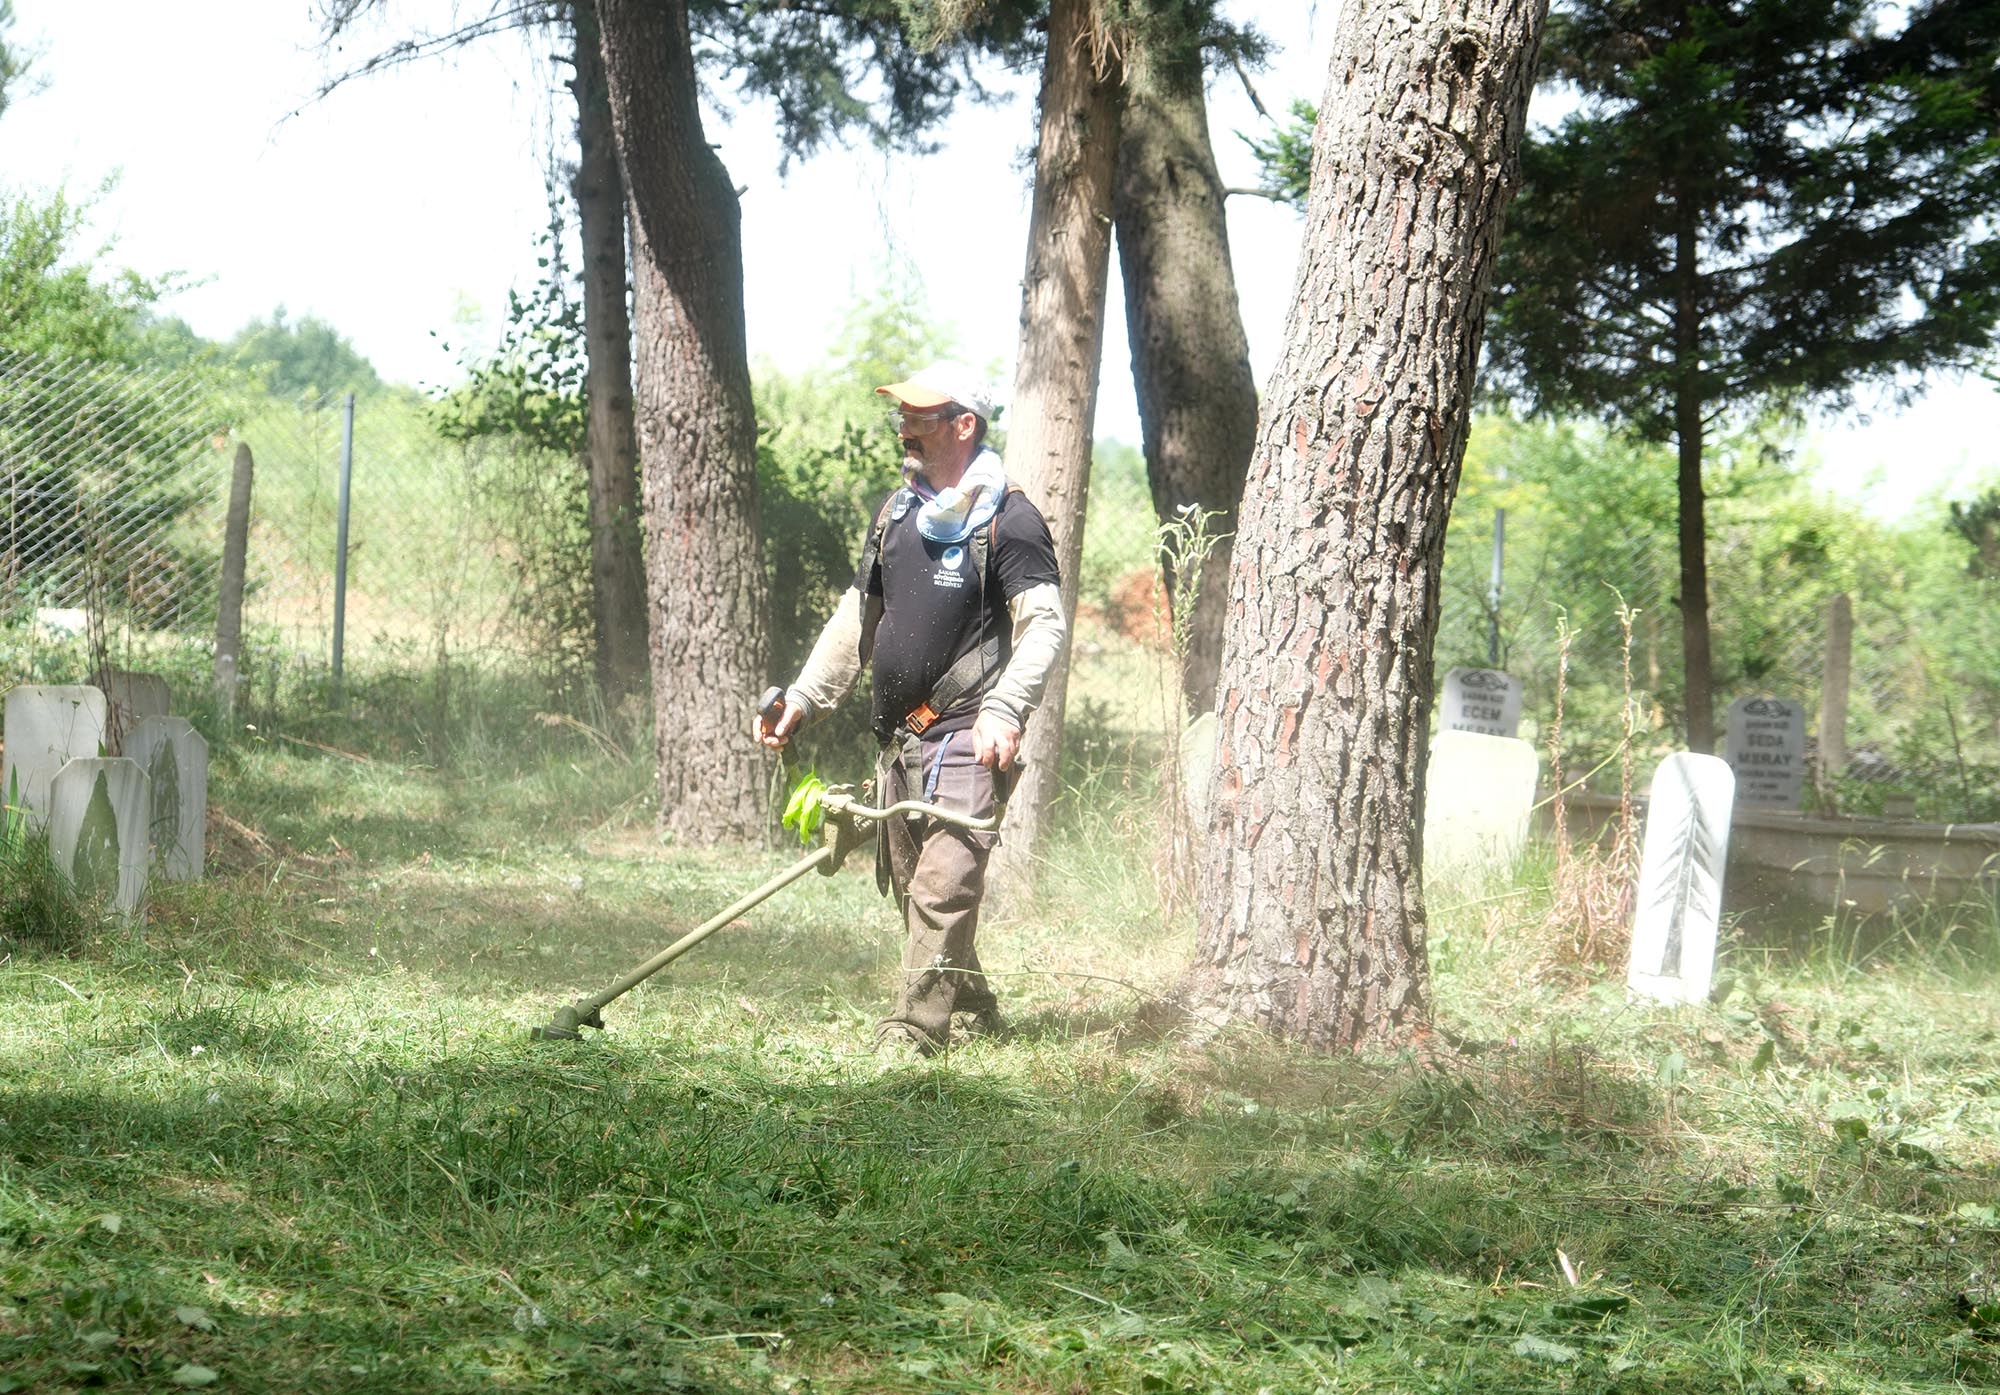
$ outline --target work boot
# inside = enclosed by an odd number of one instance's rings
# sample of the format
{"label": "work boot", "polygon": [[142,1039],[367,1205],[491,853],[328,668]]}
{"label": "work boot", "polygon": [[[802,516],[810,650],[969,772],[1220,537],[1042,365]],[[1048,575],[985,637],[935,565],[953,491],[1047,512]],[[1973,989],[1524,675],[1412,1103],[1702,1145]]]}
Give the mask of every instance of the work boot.
{"label": "work boot", "polygon": [[978,1009],[953,1013],[953,1024],[956,1030],[969,1038],[992,1038],[1000,1036],[1004,1030],[1004,1021],[997,1003],[990,1002]]}
{"label": "work boot", "polygon": [[913,1032],[896,1027],[885,1027],[877,1032],[873,1046],[877,1062],[884,1068],[917,1062],[934,1054],[936,1049],[928,1040]]}

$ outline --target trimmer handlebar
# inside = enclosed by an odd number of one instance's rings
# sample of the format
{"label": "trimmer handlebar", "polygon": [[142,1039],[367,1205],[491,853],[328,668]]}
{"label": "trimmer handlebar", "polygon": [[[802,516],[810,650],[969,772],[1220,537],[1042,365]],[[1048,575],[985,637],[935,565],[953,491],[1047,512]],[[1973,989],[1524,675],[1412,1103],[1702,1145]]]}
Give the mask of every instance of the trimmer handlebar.
{"label": "trimmer handlebar", "polygon": [[858,804],[850,790],[843,787],[835,787],[826,791],[821,798],[822,806],[831,817],[847,816],[870,822],[880,822],[899,814],[920,814],[975,832],[993,831],[1000,826],[1002,811],[997,809],[993,814],[977,818],[934,804],[918,800],[901,800],[883,809]]}

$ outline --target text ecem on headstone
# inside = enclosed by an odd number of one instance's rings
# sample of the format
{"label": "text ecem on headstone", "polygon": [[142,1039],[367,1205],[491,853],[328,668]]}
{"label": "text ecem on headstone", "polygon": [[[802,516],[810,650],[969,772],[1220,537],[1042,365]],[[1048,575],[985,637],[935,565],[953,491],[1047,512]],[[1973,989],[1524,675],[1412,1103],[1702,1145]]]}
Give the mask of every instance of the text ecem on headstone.
{"label": "text ecem on headstone", "polygon": [[1798,701],[1765,697],[1747,697],[1733,701],[1728,712],[1724,755],[1736,778],[1736,801],[1739,805],[1794,810],[1800,808],[1805,775],[1805,709]]}
{"label": "text ecem on headstone", "polygon": [[1467,731],[1510,738],[1517,735],[1522,706],[1522,686],[1518,679],[1500,670],[1453,668],[1446,675],[1439,715],[1440,731]]}

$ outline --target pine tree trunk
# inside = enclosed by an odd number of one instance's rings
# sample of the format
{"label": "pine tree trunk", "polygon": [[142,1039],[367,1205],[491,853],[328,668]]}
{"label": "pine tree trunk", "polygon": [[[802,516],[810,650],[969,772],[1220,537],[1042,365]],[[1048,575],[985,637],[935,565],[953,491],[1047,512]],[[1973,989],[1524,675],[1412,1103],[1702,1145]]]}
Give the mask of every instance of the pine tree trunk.
{"label": "pine tree trunk", "polygon": [[596,677],[607,704],[615,708],[627,695],[643,690],[648,659],[639,484],[639,455],[634,418],[630,319],[627,309],[626,197],[619,170],[596,14],[589,3],[577,3],[573,11],[576,41],[574,91],[578,107],[579,162],[572,186],[578,209],[583,262],[586,368],[588,498]]}
{"label": "pine tree trunk", "polygon": [[1502,212],[1513,190],[1544,0],[1354,0],[1343,14],[1314,145],[1307,239],[1282,359],[1268,386],[1232,566],[1218,702],[1218,761],[1199,892],[1199,941],[1187,986],[1195,1003],[1322,1049],[1388,1046],[1422,1035],[1431,1013],[1419,860],[1426,749],[1445,532],[1467,437],[1474,374]]}
{"label": "pine tree trunk", "polygon": [[[1223,191],[1210,141],[1200,65],[1192,50],[1178,63],[1142,51],[1129,56],[1117,168],[1115,219],[1135,386],[1156,517],[1167,523],[1188,507],[1219,513],[1209,529],[1223,537],[1202,569],[1182,679],[1189,712],[1212,711],[1221,653],[1225,589],[1244,476],[1256,438],[1257,399],[1228,244]],[[1168,563],[1165,594],[1173,596],[1175,580]]]}
{"label": "pine tree trunk", "polygon": [[1678,449],[1678,534],[1684,665],[1684,691],[1688,750],[1710,754],[1715,746],[1709,611],[1706,572],[1705,486],[1703,481],[1704,407],[1699,385],[1702,325],[1698,278],[1698,241],[1693,213],[1684,211],[1676,239],[1678,299],[1675,315],[1676,394],[1675,421]]}
{"label": "pine tree trunk", "polygon": [[[1049,521],[1061,572],[1065,610],[1074,625],[1101,349],[1111,229],[1112,190],[1119,115],[1117,74],[1098,71],[1093,63],[1096,0],[1053,0],[1050,11],[1016,383],[1008,424],[1007,467]],[[1018,893],[1027,883],[1057,789],[1068,670],[1067,651],[1050,676],[1042,705],[1027,726],[1022,752],[1026,765],[1009,803],[1003,843],[988,878],[1002,894]]]}
{"label": "pine tree trunk", "polygon": [[643,485],[650,644],[663,826],[691,843],[748,840],[761,832],[762,767],[756,747],[739,735],[768,669],[765,581],[759,554],[755,478],[755,427],[746,352],[739,208],[725,168],[705,140],[699,115],[685,0],[598,0],[610,105],[630,204],[635,281],[637,424]]}

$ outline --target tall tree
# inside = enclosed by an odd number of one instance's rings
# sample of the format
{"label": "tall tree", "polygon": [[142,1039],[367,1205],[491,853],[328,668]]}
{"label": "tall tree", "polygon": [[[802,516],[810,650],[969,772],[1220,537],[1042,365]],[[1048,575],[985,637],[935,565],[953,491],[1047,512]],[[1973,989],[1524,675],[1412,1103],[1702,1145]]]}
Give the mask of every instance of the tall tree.
{"label": "tall tree", "polygon": [[[1228,245],[1224,192],[1211,143],[1203,85],[1205,46],[1234,41],[1218,32],[1207,0],[1143,0],[1126,55],[1124,107],[1116,166],[1114,216],[1137,403],[1155,513],[1165,523],[1189,507],[1215,513],[1210,529],[1222,538],[1201,569],[1183,677],[1185,702],[1192,713],[1211,710],[1220,663],[1224,594],[1237,509],[1256,432],[1257,396]],[[1176,579],[1168,570],[1165,593],[1173,596]]]}
{"label": "tall tree", "polygon": [[588,489],[596,681],[610,704],[643,690],[649,662],[639,488],[639,454],[635,423],[628,285],[626,198],[615,143],[596,14],[588,2],[571,6],[574,53],[572,88],[577,106],[578,161],[571,185],[577,208],[583,267]]}
{"label": "tall tree", "polygon": [[1993,346],[2000,315],[2000,149],[1992,106],[2000,26],[1993,4],[1940,0],[1919,10],[1904,38],[1879,37],[1873,0],[1570,0],[1550,26],[1549,75],[1579,98],[1575,110],[1524,153],[1523,194],[1505,245],[1493,337],[1494,366],[1534,408],[1589,411],[1678,450],[1680,578],[1686,735],[1692,750],[1712,750],[1715,734],[1706,550],[1704,452],[1718,425],[1732,410],[1846,401],[1858,383],[1883,379],[1911,389],[1916,374],[1972,363]]}
{"label": "tall tree", "polygon": [[630,206],[635,287],[637,418],[645,508],[646,561],[662,824],[692,842],[748,840],[762,829],[762,764],[752,743],[718,739],[722,715],[752,710],[768,668],[767,603],[759,540],[755,478],[755,425],[745,339],[740,211],[732,181],[702,130],[686,0],[598,0],[611,113]]}
{"label": "tall tree", "polygon": [[[1073,626],[1082,547],[1109,260],[1114,167],[1118,146],[1120,94],[1115,51],[1099,0],[1051,0],[1041,86],[1038,140],[1015,385],[1009,417],[1008,466],[1048,519],[1063,580],[1065,608]],[[1066,655],[1050,674],[1042,706],[1027,727],[1022,750],[1023,768],[1007,814],[1006,837],[991,875],[1005,893],[1019,890],[1029,879],[1056,791],[1068,670]]]}
{"label": "tall tree", "polygon": [[1323,1050],[1398,1043],[1425,1030],[1431,1006],[1419,864],[1425,756],[1446,526],[1465,450],[1481,329],[1503,212],[1512,190],[1544,0],[1351,0],[1339,26],[1315,138],[1305,246],[1282,358],[1267,387],[1232,566],[1218,704],[1218,757],[1199,890],[1199,940],[1187,987],[1196,1002]]}
{"label": "tall tree", "polygon": [[0,114],[4,114],[13,92],[18,89],[28,67],[27,56],[18,43],[10,39],[9,32],[15,24],[11,0],[0,0]]}

